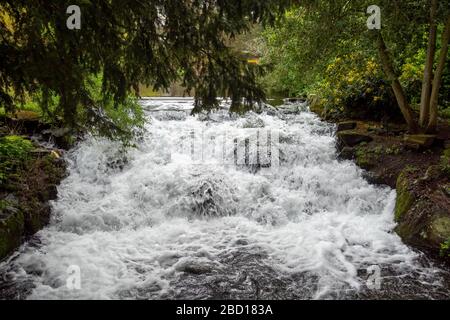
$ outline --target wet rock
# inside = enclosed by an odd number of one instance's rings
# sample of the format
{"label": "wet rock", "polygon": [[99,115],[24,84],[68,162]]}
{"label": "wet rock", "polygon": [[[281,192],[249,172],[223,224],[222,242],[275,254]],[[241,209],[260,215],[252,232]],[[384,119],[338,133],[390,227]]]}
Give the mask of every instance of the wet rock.
{"label": "wet rock", "polygon": [[443,194],[442,189],[439,185],[441,178],[438,166],[431,166],[425,175],[426,179],[420,176],[420,172],[404,170],[400,175],[397,182],[397,197],[395,209],[395,219],[398,224],[396,231],[404,241],[406,243],[419,248],[424,248],[438,255],[441,249],[441,244],[450,239],[450,199]]}
{"label": "wet rock", "polygon": [[260,118],[254,115],[253,116],[249,116],[243,126],[243,128],[264,128],[265,126],[265,125],[264,121]]}
{"label": "wet rock", "polygon": [[427,170],[424,177],[420,180],[427,181],[431,181],[440,177],[441,175],[441,170],[439,166],[440,165],[432,165],[434,166],[430,166]]}
{"label": "wet rock", "polygon": [[180,111],[161,111],[153,112],[152,115],[154,118],[160,121],[185,121],[188,115],[186,111],[182,110]]}
{"label": "wet rock", "polygon": [[373,172],[368,171],[364,171],[362,175],[363,175],[364,179],[366,179],[369,183],[377,185],[387,185],[386,181],[386,177],[383,176]]}
{"label": "wet rock", "polygon": [[31,111],[17,111],[12,118],[7,118],[6,123],[10,126],[15,128],[20,131],[24,134],[28,135],[32,135],[36,133],[49,128],[49,125],[45,124],[40,121],[40,116],[38,113]]}
{"label": "wet rock", "polygon": [[190,194],[183,199],[183,207],[196,216],[201,217],[220,217],[233,215],[236,213],[235,208],[235,201],[233,191],[221,177],[210,177],[208,178],[201,178],[193,182],[193,185],[190,189]]}
{"label": "wet rock", "polygon": [[213,271],[212,267],[208,265],[204,265],[197,263],[190,263],[192,264],[187,264],[178,269],[181,271],[189,274],[198,275],[210,273]]}
{"label": "wet rock", "polygon": [[342,148],[346,146],[348,147],[352,147],[356,146],[361,143],[366,142],[370,142],[374,139],[371,136],[355,132],[356,131],[341,131],[343,132],[338,132],[337,136],[338,138],[338,144],[343,147]]}
{"label": "wet rock", "polygon": [[345,121],[347,122],[342,122],[338,123],[337,128],[337,132],[352,130],[356,129],[357,125],[357,123],[353,121]]}
{"label": "wet rock", "polygon": [[305,103],[307,99],[304,97],[297,97],[295,98],[287,98],[283,99],[284,103],[287,104],[296,104]]}
{"label": "wet rock", "polygon": [[267,115],[272,116],[280,117],[280,113],[275,107],[269,106],[266,108],[265,108],[264,112],[268,113],[267,114]]}
{"label": "wet rock", "polygon": [[281,113],[286,114],[297,114],[299,111],[298,107],[295,105],[284,105],[279,107],[278,108],[278,109]]}
{"label": "wet rock", "polygon": [[33,235],[47,225],[50,219],[51,208],[47,201],[57,199],[57,185],[65,176],[65,171],[66,167],[63,159],[58,159],[52,156],[52,151],[41,149],[37,149],[30,158],[27,167],[15,173],[16,179],[13,181],[9,180],[11,187],[9,192],[2,185],[2,191],[7,191],[9,194],[0,199],[0,259],[4,258],[21,244],[23,240]]}
{"label": "wet rock", "polygon": [[411,208],[416,200],[414,195],[410,189],[410,181],[406,172],[402,172],[398,178],[396,187],[397,193],[397,197],[395,209],[395,218],[397,222],[401,221],[405,215]]}
{"label": "wet rock", "polygon": [[427,135],[423,134],[421,135],[405,135],[404,137],[404,141],[407,146],[413,149],[417,150],[430,148],[433,144],[437,136],[433,135]]}
{"label": "wet rock", "polygon": [[71,130],[67,128],[53,128],[55,129],[51,129],[42,131],[42,135],[45,139],[52,140],[58,148],[66,150],[70,149],[73,145],[74,142],[71,135]]}
{"label": "wet rock", "polygon": [[106,161],[106,172],[112,172],[121,171],[128,165],[129,161],[126,151],[122,150],[117,151],[114,155],[108,157]]}
{"label": "wet rock", "polygon": [[52,150],[43,148],[38,148],[34,150],[33,150],[30,152],[33,156],[38,157],[44,157],[49,156],[55,159],[59,159],[61,156],[61,155],[60,151],[56,150]]}
{"label": "wet rock", "polygon": [[355,149],[350,147],[345,147],[340,151],[339,156],[339,158],[345,160],[350,160],[354,159],[355,155]]}
{"label": "wet rock", "polygon": [[9,208],[5,208],[1,210],[0,221],[0,260],[1,260],[11,253],[13,250],[20,246],[24,232],[25,225],[24,224],[24,216],[22,212],[16,209]]}
{"label": "wet rock", "polygon": [[265,103],[261,102],[256,104],[253,109],[257,114],[260,114],[264,112],[268,112],[272,110],[276,111],[276,110],[272,105]]}
{"label": "wet rock", "polygon": [[291,114],[297,114],[301,112],[306,111],[308,110],[308,106],[306,102],[301,102],[303,103],[292,103],[279,106],[278,109],[282,114],[290,115]]}
{"label": "wet rock", "polygon": [[38,207],[31,211],[27,211],[24,216],[24,225],[25,229],[24,232],[26,236],[30,236],[36,233],[45,227],[50,222],[51,208],[48,203],[42,203]]}
{"label": "wet rock", "polygon": [[450,239],[450,215],[443,213],[433,218],[430,224],[428,231],[428,238],[431,242],[435,243],[440,244]]}

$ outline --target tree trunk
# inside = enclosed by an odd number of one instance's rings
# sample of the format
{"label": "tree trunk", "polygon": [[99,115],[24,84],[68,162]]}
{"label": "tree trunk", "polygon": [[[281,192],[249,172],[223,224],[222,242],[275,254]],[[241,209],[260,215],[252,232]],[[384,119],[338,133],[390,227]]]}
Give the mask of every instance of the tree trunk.
{"label": "tree trunk", "polygon": [[430,106],[431,86],[433,74],[433,69],[434,59],[436,47],[436,36],[437,30],[436,19],[437,5],[437,0],[431,0],[430,19],[430,24],[428,45],[422,85],[421,99],[420,110],[420,116],[419,123],[422,128],[426,126],[429,118]]}
{"label": "tree trunk", "polygon": [[405,120],[406,120],[410,132],[414,133],[418,131],[418,126],[414,119],[413,112],[409,104],[404,90],[396,74],[385,43],[383,38],[381,32],[378,31],[378,50],[380,55],[381,63],[383,67],[385,73],[388,79],[391,84],[393,90],[398,104]]}
{"label": "tree trunk", "polygon": [[448,53],[448,48],[450,40],[450,15],[447,20],[445,28],[442,37],[442,42],[438,64],[434,78],[432,92],[430,100],[430,117],[427,129],[427,132],[435,132],[437,128],[438,110],[438,101],[440,86],[441,88],[442,77]]}

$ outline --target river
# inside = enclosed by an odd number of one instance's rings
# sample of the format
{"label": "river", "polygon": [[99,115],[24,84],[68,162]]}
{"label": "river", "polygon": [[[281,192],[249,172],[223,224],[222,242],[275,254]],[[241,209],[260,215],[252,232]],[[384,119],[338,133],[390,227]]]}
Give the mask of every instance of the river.
{"label": "river", "polygon": [[423,299],[450,298],[449,273],[437,267],[420,253],[406,246],[394,232],[393,212],[396,195],[395,190],[369,184],[364,178],[363,171],[350,161],[341,161],[337,158],[334,126],[322,121],[303,104],[284,106],[278,111],[269,107],[261,113],[251,113],[244,117],[230,116],[225,108],[210,115],[189,116],[192,99],[156,99],[142,101],[148,120],[145,133],[136,143],[136,147],[125,152],[118,143],[89,137],[65,155],[69,168],[69,175],[58,188],[58,200],[52,202],[52,222],[0,265],[0,298],[27,299]]}

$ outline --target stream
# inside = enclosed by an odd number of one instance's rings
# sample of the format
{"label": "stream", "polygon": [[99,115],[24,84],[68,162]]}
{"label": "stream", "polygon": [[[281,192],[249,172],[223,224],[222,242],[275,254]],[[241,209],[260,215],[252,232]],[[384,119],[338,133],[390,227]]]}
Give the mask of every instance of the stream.
{"label": "stream", "polygon": [[0,265],[0,298],[17,299],[450,299],[449,273],[435,265],[422,254],[405,245],[394,231],[395,190],[368,184],[363,173],[353,162],[338,160],[335,145],[335,126],[322,121],[303,104],[284,105],[278,109],[268,106],[242,117],[228,114],[225,101],[219,111],[190,117],[193,101],[189,99],[150,99],[142,101],[148,120],[145,133],[137,140],[135,148],[125,151],[119,143],[88,137],[65,155],[70,173],[58,188],[58,200],[52,202],[52,222]]}

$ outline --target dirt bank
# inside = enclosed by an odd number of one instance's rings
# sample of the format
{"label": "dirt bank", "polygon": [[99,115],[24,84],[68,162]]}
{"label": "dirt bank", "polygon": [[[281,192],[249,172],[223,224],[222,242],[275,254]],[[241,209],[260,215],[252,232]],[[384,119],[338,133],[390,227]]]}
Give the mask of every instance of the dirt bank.
{"label": "dirt bank", "polygon": [[375,184],[386,185],[396,189],[398,194],[395,211],[395,219],[398,224],[396,231],[402,238],[404,242],[446,262],[450,262],[449,248],[450,244],[450,125],[443,120],[439,127],[439,134],[435,136],[419,135],[414,136],[408,135],[406,126],[396,123],[383,123],[367,121],[335,118],[331,121],[337,123],[338,127],[337,140],[341,159],[353,160],[362,168],[366,170],[366,176],[369,181]]}
{"label": "dirt bank", "polygon": [[36,120],[7,119],[3,118],[0,122],[0,233],[0,260],[4,259],[26,240],[49,223],[51,210],[49,201],[57,199],[57,186],[66,174],[66,166],[64,161],[61,157],[62,150],[46,147],[30,138],[47,127]]}

